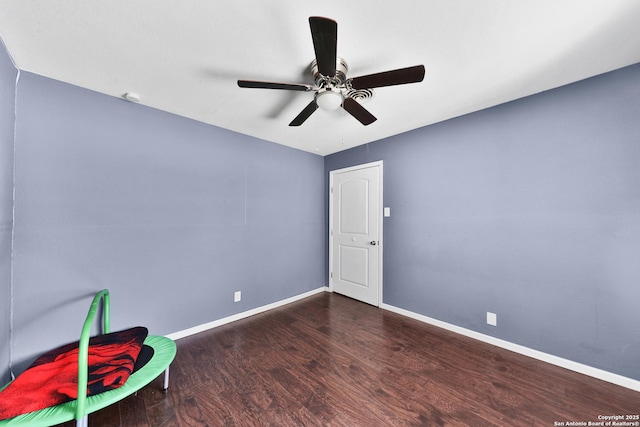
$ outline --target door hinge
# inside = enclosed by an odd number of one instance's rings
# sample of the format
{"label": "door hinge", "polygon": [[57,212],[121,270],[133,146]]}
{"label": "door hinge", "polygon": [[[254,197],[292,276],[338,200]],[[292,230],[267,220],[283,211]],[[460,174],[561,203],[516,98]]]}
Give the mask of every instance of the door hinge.
{"label": "door hinge", "polygon": [[330,272],[330,278],[333,278],[333,272]]}

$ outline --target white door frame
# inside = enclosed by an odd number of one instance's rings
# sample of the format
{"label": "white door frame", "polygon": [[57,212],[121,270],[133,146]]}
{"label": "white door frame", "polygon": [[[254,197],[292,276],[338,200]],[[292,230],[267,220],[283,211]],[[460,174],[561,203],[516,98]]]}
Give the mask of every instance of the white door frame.
{"label": "white door frame", "polygon": [[333,225],[333,196],[332,192],[334,175],[340,173],[377,166],[379,167],[379,227],[378,274],[378,308],[383,304],[383,270],[383,250],[384,246],[383,231],[383,224],[384,220],[383,211],[384,202],[383,195],[383,160],[367,163],[330,171],[329,176],[329,237],[329,270],[328,274],[329,280],[329,291],[333,293],[333,280],[332,276],[333,268],[333,237],[332,233]]}

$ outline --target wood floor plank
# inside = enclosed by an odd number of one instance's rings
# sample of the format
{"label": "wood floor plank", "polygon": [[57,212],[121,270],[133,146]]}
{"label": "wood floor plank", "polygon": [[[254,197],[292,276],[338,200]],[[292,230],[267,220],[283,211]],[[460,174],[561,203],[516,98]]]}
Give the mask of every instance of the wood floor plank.
{"label": "wood floor plank", "polygon": [[334,294],[323,293],[289,305],[179,340],[177,357],[171,368],[171,386],[167,394],[162,393],[160,379],[127,400],[92,415],[100,426],[135,426],[244,426],[554,426],[556,422],[597,421],[600,414],[638,414],[640,410],[640,393],[557,367]]}

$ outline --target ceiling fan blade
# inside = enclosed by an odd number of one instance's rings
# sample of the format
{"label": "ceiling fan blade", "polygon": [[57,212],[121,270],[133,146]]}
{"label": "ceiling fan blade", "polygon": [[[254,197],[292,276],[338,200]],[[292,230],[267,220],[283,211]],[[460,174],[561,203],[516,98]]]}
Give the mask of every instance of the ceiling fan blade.
{"label": "ceiling fan blade", "polygon": [[351,79],[351,85],[353,89],[368,89],[380,87],[397,85],[420,82],[424,79],[425,71],[424,65],[415,66],[362,76]]}
{"label": "ceiling fan blade", "polygon": [[333,77],[336,73],[337,39],[337,22],[328,18],[320,17],[310,17],[309,20],[316,58],[319,73],[327,77]]}
{"label": "ceiling fan blade", "polygon": [[274,89],[286,90],[301,91],[310,91],[314,90],[314,87],[310,85],[290,83],[265,82],[261,81],[243,80],[238,80],[238,86],[244,88]]}
{"label": "ceiling fan blade", "polygon": [[299,126],[303,124],[311,115],[318,107],[314,99],[302,111],[288,126]]}
{"label": "ceiling fan blade", "polygon": [[345,97],[343,104],[343,108],[365,126],[371,124],[378,119],[374,116],[359,103],[354,99],[349,97]]}

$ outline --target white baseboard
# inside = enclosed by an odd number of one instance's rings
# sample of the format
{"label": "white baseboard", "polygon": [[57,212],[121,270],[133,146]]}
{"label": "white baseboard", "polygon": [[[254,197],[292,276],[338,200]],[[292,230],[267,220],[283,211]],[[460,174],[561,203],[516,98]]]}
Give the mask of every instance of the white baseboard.
{"label": "white baseboard", "polygon": [[321,287],[314,290],[270,304],[230,316],[190,328],[167,335],[167,337],[175,340],[199,333],[239,320],[264,312],[277,308],[322,292],[328,291],[328,287]]}
{"label": "white baseboard", "polygon": [[410,318],[465,336],[511,351],[576,372],[611,383],[636,391],[640,391],[640,381],[559,357],[493,337],[441,321],[390,305],[382,303],[380,308],[397,313]]}
{"label": "white baseboard", "polygon": [[[549,354],[464,328],[393,306],[382,303],[380,308],[453,332],[468,337],[554,365],[633,390],[640,392],[640,381]],[[167,335],[171,339],[176,340],[202,332],[239,320],[292,303],[322,292],[327,292],[331,289],[327,286],[318,288],[305,293],[270,304],[220,319]]]}

